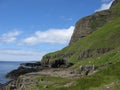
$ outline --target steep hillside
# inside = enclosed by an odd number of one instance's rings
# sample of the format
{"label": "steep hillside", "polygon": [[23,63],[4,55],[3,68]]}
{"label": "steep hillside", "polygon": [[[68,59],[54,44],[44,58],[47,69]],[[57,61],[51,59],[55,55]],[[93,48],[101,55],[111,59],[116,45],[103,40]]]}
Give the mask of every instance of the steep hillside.
{"label": "steep hillside", "polygon": [[74,43],[84,37],[85,37],[93,32],[98,29],[102,26],[107,22],[111,20],[110,15],[111,17],[111,11],[107,10],[107,11],[96,12],[96,13],[90,16],[88,16],[79,20],[76,24],[75,27],[75,29],[70,42],[70,45]]}
{"label": "steep hillside", "polygon": [[93,32],[97,30],[99,30],[100,26],[101,27],[107,22],[111,21],[113,18],[113,17],[118,16],[119,16],[119,12],[118,14],[119,8],[117,4],[119,3],[119,0],[117,0],[115,1],[114,2],[111,7],[111,10],[106,10],[99,12],[97,12],[94,14],[81,19],[76,23],[74,32],[70,41],[70,45],[74,43],[84,37],[85,37]]}
{"label": "steep hillside", "polygon": [[[82,59],[86,58],[95,57],[110,51],[116,48],[120,45],[120,11],[120,0],[116,0],[112,5],[112,7],[108,10],[99,12],[92,15],[84,18],[77,22],[77,24],[80,23],[80,25],[76,25],[76,27],[73,35],[71,41],[70,45],[59,51],[52,53],[50,53],[44,56],[42,60],[42,62],[45,64],[49,64],[53,62],[51,61],[60,60],[65,60],[69,62],[73,62],[74,63],[80,61]],[[80,39],[75,37],[81,37],[82,34],[76,32],[85,32],[86,34],[86,29],[81,31],[81,29],[76,29],[82,27],[81,24],[82,22],[82,26],[83,25],[87,23],[85,22],[89,21],[90,19],[90,22],[86,25],[90,24],[95,26],[94,27],[93,31],[92,31],[89,29],[91,33],[84,37],[79,40]],[[107,15],[102,15],[104,13]],[[90,18],[95,17],[92,19]],[[107,19],[104,19],[106,18],[107,16]],[[84,28],[88,26],[83,27]],[[94,23],[89,23],[92,22]],[[107,20],[107,23],[106,21]]]}

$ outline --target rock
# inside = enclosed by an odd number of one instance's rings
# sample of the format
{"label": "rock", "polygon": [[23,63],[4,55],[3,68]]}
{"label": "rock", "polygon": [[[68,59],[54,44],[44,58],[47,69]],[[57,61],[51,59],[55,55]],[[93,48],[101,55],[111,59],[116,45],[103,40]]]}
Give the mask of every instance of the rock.
{"label": "rock", "polygon": [[74,74],[76,72],[74,71],[70,71],[70,74]]}
{"label": "rock", "polygon": [[3,84],[0,83],[0,90],[3,90]]}
{"label": "rock", "polygon": [[82,65],[79,67],[81,72],[82,71],[84,70],[84,67]]}
{"label": "rock", "polygon": [[36,68],[41,67],[41,63],[39,62],[35,62],[33,63],[24,63],[20,64],[21,67],[30,68]]}
{"label": "rock", "polygon": [[96,12],[96,13],[90,16],[88,16],[79,20],[76,24],[75,27],[74,32],[70,41],[69,45],[73,44],[74,43],[82,38],[83,38],[95,31],[99,29],[98,28],[102,26],[108,21],[109,21],[111,12],[108,10],[106,11]]}
{"label": "rock", "polygon": [[10,90],[16,90],[16,86],[15,85],[11,85],[10,88]]}
{"label": "rock", "polygon": [[48,88],[48,86],[46,85],[44,85],[44,88]]}
{"label": "rock", "polygon": [[43,77],[42,79],[41,77],[40,81],[44,81]]}
{"label": "rock", "polygon": [[108,62],[108,64],[112,64],[112,62]]}
{"label": "rock", "polygon": [[86,76],[89,74],[90,70],[86,70],[85,73]]}
{"label": "rock", "polygon": [[[99,48],[97,49],[89,49],[80,51],[77,59],[80,60],[84,58],[87,58],[95,56],[98,54],[103,54],[108,52],[114,49],[115,48]],[[90,61],[89,63],[91,63]],[[99,58],[98,57],[98,59],[99,59]]]}
{"label": "rock", "polygon": [[7,78],[11,78],[14,79],[21,75],[23,75],[27,73],[34,72],[40,71],[39,70],[32,68],[26,68],[21,66],[17,69],[12,71],[6,75]]}

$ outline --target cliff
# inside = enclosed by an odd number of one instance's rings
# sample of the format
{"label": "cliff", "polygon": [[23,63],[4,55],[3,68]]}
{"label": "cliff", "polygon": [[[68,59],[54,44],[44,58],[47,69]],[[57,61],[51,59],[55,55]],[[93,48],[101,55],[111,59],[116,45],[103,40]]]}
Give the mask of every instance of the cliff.
{"label": "cliff", "polygon": [[[117,23],[116,21],[117,17],[119,20],[120,12],[120,0],[115,0],[112,5],[110,9],[108,10],[101,11],[89,16],[85,17],[81,19],[76,23],[74,32],[71,38],[69,46],[66,47],[59,51],[51,53],[48,54],[43,57],[42,62],[43,63],[46,65],[48,65],[55,61],[56,60],[64,60],[68,62],[73,62],[73,63],[84,58],[93,57],[97,55],[104,54],[106,51],[106,49],[112,50],[114,48],[118,47],[120,43],[119,41],[120,39],[120,34],[119,30],[115,29],[116,24],[113,26],[114,23]],[[98,53],[97,52],[98,49],[98,52],[102,51],[104,52]],[[109,24],[109,26],[105,25],[108,24]],[[112,22],[113,20],[114,22],[113,24]]]}
{"label": "cliff", "polygon": [[116,6],[119,2],[119,0],[115,0],[112,4],[109,10],[105,10],[103,11],[97,12],[94,14],[83,18],[78,21],[77,22],[75,26],[75,29],[70,41],[69,45],[73,44],[74,43],[84,37],[85,37],[93,32],[97,30],[99,30],[99,28],[103,26],[105,24],[107,23],[105,22],[109,22],[116,13],[117,12],[113,13],[115,10],[111,10],[115,7],[116,7]]}
{"label": "cliff", "polygon": [[88,16],[84,18],[81,19],[76,23],[74,32],[70,41],[69,45],[70,45],[74,43],[84,37],[85,37],[95,31],[99,29],[97,28],[99,28],[105,24],[106,22],[110,21],[110,18],[111,12],[108,10],[105,11],[97,12],[94,14],[90,16]]}

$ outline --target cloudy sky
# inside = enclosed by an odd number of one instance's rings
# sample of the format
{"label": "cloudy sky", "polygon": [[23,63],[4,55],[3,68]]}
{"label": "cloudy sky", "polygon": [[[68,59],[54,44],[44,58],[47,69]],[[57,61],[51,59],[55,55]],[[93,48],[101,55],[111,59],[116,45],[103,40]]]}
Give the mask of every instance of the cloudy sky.
{"label": "cloudy sky", "polygon": [[109,8],[112,2],[112,0],[0,0],[0,61],[34,61],[41,60],[41,58],[44,54],[58,50],[59,50],[68,45],[70,39],[73,32],[75,23],[81,18],[85,16],[89,15],[98,11],[104,10]]}

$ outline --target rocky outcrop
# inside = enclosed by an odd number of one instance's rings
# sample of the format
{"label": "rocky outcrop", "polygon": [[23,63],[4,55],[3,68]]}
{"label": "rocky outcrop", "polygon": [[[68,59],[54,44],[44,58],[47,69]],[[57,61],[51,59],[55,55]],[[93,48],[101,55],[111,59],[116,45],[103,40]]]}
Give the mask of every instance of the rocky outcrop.
{"label": "rocky outcrop", "polygon": [[107,22],[110,20],[111,11],[107,10],[105,11],[97,12],[94,14],[90,16],[88,16],[84,18],[81,19],[76,23],[74,32],[71,38],[69,45],[73,44],[74,43],[84,37],[85,37],[91,33],[95,31],[102,26]]}
{"label": "rocky outcrop", "polygon": [[42,70],[46,68],[66,68],[71,66],[74,64],[67,62],[68,61],[61,59],[57,59],[59,60],[56,60],[52,62],[47,62],[39,63],[41,62],[31,63],[24,63],[20,64],[20,67],[17,67],[19,68],[10,72],[5,76],[8,78],[15,79],[22,75],[33,72],[37,72]]}
{"label": "rocky outcrop", "polygon": [[[49,55],[44,56],[42,62],[41,62],[43,67],[49,67],[56,68],[65,67],[69,67],[73,65],[73,63],[69,62],[69,58],[76,53],[67,53],[65,54],[56,54],[52,56],[53,55],[49,56]],[[77,53],[77,60],[80,60],[84,58],[94,57],[94,56],[106,53],[114,49],[115,48],[99,48],[95,49],[92,49],[82,50]]]}
{"label": "rocky outcrop", "polygon": [[82,60],[81,59],[95,56],[99,54],[103,54],[108,52],[114,49],[112,48],[99,48],[97,49],[91,49],[80,51],[79,55],[78,56],[78,60]]}
{"label": "rocky outcrop", "polygon": [[114,1],[111,6],[110,9],[114,7],[115,5],[116,7],[116,4],[120,3],[120,0],[114,0]]}
{"label": "rocky outcrop", "polygon": [[12,71],[5,76],[8,78],[10,78],[14,79],[18,78],[20,75],[24,75],[24,74],[32,72],[36,72],[40,70],[39,69],[33,68],[26,68],[21,66],[17,69]]}
{"label": "rocky outcrop", "polygon": [[[119,6],[117,9],[116,6],[119,2],[120,4],[120,0],[114,0],[114,1],[111,6],[109,10],[106,10],[94,13],[94,14],[81,19],[76,23],[73,35],[72,35],[69,45],[73,44],[74,43],[84,37],[85,37],[91,33],[97,30],[99,30],[99,28],[105,24],[105,23],[109,21],[115,16],[119,16],[119,13],[117,12],[120,12]],[[113,9],[115,6],[115,10]]]}
{"label": "rocky outcrop", "polygon": [[[73,65],[74,64],[66,61],[67,60],[61,59],[57,59],[55,60],[51,62],[50,62],[47,60],[46,59],[43,63],[42,61],[42,67],[56,68],[67,68]],[[51,59],[50,57],[49,59]]]}
{"label": "rocky outcrop", "polygon": [[30,68],[40,68],[41,67],[41,63],[39,62],[35,62],[33,63],[24,63],[20,64],[21,67]]}

